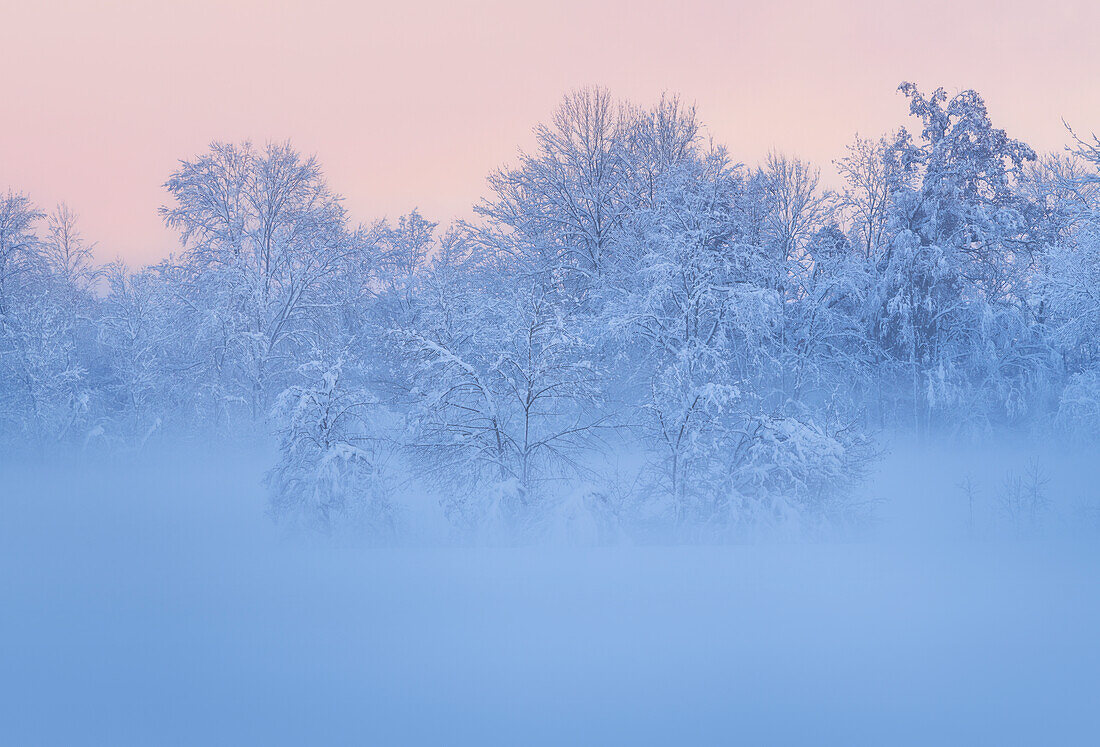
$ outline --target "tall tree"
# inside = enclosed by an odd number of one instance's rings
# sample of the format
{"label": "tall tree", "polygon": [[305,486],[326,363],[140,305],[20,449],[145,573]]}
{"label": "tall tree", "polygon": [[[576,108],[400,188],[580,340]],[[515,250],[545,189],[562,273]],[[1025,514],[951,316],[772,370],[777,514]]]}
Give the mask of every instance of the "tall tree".
{"label": "tall tree", "polygon": [[295,359],[317,342],[316,336],[331,308],[326,289],[355,248],[356,238],[349,230],[340,198],[329,189],[316,157],[303,157],[286,144],[270,144],[258,151],[250,144],[213,143],[208,152],[191,161],[183,161],[165,185],[175,204],[161,209],[166,223],[179,231],[186,251],[183,262],[194,272],[189,289],[193,305],[205,315],[216,315],[223,343],[213,346],[224,351],[232,390],[226,394],[246,400],[253,420],[265,414],[272,395],[279,392],[296,366]]}

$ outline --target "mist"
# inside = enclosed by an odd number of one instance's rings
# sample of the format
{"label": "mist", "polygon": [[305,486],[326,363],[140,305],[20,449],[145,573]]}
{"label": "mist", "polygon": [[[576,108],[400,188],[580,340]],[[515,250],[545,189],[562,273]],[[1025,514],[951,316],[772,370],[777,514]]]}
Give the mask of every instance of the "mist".
{"label": "mist", "polygon": [[0,744],[702,744],[1084,744],[1097,729],[1100,538],[1100,139],[1068,130],[1066,154],[1043,155],[995,126],[980,94],[900,83],[909,118],[881,137],[855,137],[832,167],[841,190],[824,189],[820,166],[776,151],[748,166],[709,134],[696,108],[673,94],[639,105],[597,87],[570,91],[513,162],[491,173],[471,219],[443,226],[418,212],[356,223],[317,157],[284,142],[214,142],[167,173],[160,220],[179,237],[179,253],[146,268],[102,263],[69,205],[43,208],[14,188],[0,196]]}
{"label": "mist", "polygon": [[[786,542],[767,540],[718,545],[610,545],[419,543],[381,547],[286,531],[270,521],[262,477],[272,454],[262,449],[178,447],[128,459],[3,463],[5,496],[0,524],[0,636],[4,641],[0,737],[7,744],[447,743],[452,744],[674,743],[863,744],[1080,744],[1095,732],[1100,669],[1097,524],[1086,534],[1067,499],[1095,484],[1096,461],[1087,454],[989,444],[953,453],[896,444],[868,483],[879,519],[859,541]],[[1052,505],[1044,535],[1022,541],[986,526],[969,536],[964,500],[953,486],[968,473],[992,487],[1024,456],[1040,458],[1052,476]]]}

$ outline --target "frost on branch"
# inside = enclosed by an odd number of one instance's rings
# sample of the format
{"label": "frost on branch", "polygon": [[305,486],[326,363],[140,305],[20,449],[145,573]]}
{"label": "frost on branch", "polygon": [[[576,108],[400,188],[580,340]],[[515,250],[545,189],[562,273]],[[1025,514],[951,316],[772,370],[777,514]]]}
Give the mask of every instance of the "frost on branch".
{"label": "frost on branch", "polygon": [[355,226],[317,160],[285,144],[214,143],[169,174],[162,217],[179,235],[179,252],[150,268],[96,267],[71,209],[41,210],[14,190],[0,196],[0,438],[5,449],[136,449],[175,437],[256,442],[277,434],[281,456],[267,479],[279,519],[333,531],[391,532],[414,495],[437,507],[454,531],[595,541],[654,536],[726,538],[751,529],[810,531],[867,518],[856,497],[881,433],[934,442],[1011,433],[1092,441],[1100,426],[1100,141],[1074,135],[1067,154],[1040,155],[996,126],[981,95],[899,87],[912,119],[886,135],[857,138],[835,164],[840,189],[814,164],[776,151],[750,165],[708,135],[694,109],[669,94],[647,109],[616,99],[604,88],[573,91],[534,133],[533,147],[491,174],[473,219],[442,227],[417,212]]}
{"label": "frost on branch", "polygon": [[310,383],[287,388],[277,399],[273,414],[279,437],[280,460],[267,477],[273,513],[280,519],[317,527],[327,532],[350,527],[373,534],[389,533],[395,529],[395,513],[386,473],[387,450],[376,434],[380,417],[377,402],[362,390],[342,388],[342,361],[327,364],[317,360],[301,367]]}

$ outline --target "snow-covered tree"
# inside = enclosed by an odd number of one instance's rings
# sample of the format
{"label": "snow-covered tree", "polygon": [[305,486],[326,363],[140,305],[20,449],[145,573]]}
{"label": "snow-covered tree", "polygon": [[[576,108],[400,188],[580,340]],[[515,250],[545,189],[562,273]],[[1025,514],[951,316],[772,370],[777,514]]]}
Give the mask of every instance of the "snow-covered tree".
{"label": "snow-covered tree", "polygon": [[[414,434],[409,447],[435,477],[450,486],[450,510],[476,521],[492,510],[506,521],[523,521],[542,510],[540,489],[546,481],[578,469],[579,448],[590,442],[601,419],[595,407],[597,374],[584,341],[570,325],[573,315],[553,302],[553,296],[532,281],[506,276],[496,264],[452,250],[439,256],[425,285],[424,310],[416,326],[394,330],[394,336],[411,364],[407,393],[412,407]],[[499,497],[495,505],[485,505],[481,500],[487,489]],[[464,263],[468,271],[456,274],[456,262]]]}
{"label": "snow-covered tree", "polygon": [[893,135],[873,140],[857,136],[846,148],[847,154],[833,163],[846,184],[839,197],[840,210],[849,225],[853,243],[866,261],[880,257],[887,239],[893,197],[902,189],[910,186],[911,171],[901,163],[900,156],[908,151],[909,133],[903,129]]}
{"label": "snow-covered tree", "polygon": [[751,283],[750,266],[755,249],[738,246],[738,227],[733,209],[739,183],[738,171],[721,149],[665,173],[655,191],[654,206],[637,218],[642,246],[635,279],[608,308],[609,328],[626,345],[642,344],[634,363],[638,413],[647,445],[655,454],[657,479],[678,514],[703,508],[690,506],[709,500],[698,494],[719,459],[726,427],[723,418],[743,394],[740,385],[757,347],[754,343],[770,330],[769,311],[774,315],[778,303],[774,290]]}
{"label": "snow-covered tree", "polygon": [[[648,109],[615,99],[603,88],[569,93],[515,164],[493,172],[473,218],[444,229],[416,212],[354,229],[316,161],[285,145],[215,144],[171,173],[163,219],[180,233],[181,253],[146,269],[99,268],[67,205],[45,215],[24,195],[9,190],[0,200],[0,432],[6,444],[145,443],[153,434],[278,433],[282,458],[269,477],[275,513],[332,530],[351,522],[374,531],[395,522],[392,475],[398,462],[422,476],[455,520],[465,524],[554,522],[616,532],[658,521],[722,532],[744,525],[815,524],[839,515],[873,451],[865,427],[970,430],[1006,426],[1100,433],[1100,275],[1100,140],[1076,138],[1070,154],[1043,158],[993,125],[983,99],[974,91],[924,93],[901,84],[917,127],[873,140],[857,137],[835,165],[844,186],[833,195],[813,164],[773,152],[758,166],[739,165],[704,129],[694,110],[670,94]],[[627,470],[631,487],[606,483]]]}
{"label": "snow-covered tree", "polygon": [[220,352],[219,368],[227,372],[228,395],[246,403],[252,419],[264,416],[269,398],[286,386],[304,352],[316,347],[323,318],[331,312],[327,289],[356,247],[356,238],[349,230],[339,196],[329,190],[317,159],[300,155],[287,144],[270,144],[261,150],[245,144],[213,143],[207,153],[181,164],[165,185],[175,204],[161,209],[167,225],[178,230],[186,251],[182,263],[191,276],[184,292],[214,337],[209,348]]}
{"label": "snow-covered tree", "polygon": [[18,293],[26,277],[37,269],[41,260],[39,237],[35,234],[35,224],[44,216],[25,194],[9,191],[0,197],[0,315],[7,313],[14,295]]}
{"label": "snow-covered tree", "polygon": [[[985,322],[993,315],[1003,320],[1011,313],[1020,316],[1011,326],[1026,330],[1032,317],[1025,285],[1039,255],[1028,217],[1032,211],[1016,187],[1025,162],[1035,159],[1032,149],[992,126],[983,99],[973,91],[965,91],[950,99],[941,88],[926,98],[910,83],[899,88],[910,100],[910,113],[919,118],[923,127],[918,142],[901,139],[896,159],[914,174],[912,186],[896,192],[892,204],[888,245],[879,261],[880,305],[873,320],[889,364],[895,365],[899,385],[908,379],[911,413],[915,427],[926,428],[935,416],[949,418],[962,401],[996,394],[984,386],[995,379],[1001,385],[1019,373],[1020,362],[1011,349],[988,352],[988,346],[1006,342],[1004,337],[986,334]],[[1017,379],[1006,386],[1012,396],[999,402],[1000,412],[982,413],[998,417],[1012,417],[1023,405],[1027,383]],[[988,365],[996,366],[991,380]]]}
{"label": "snow-covered tree", "polygon": [[582,294],[599,285],[614,259],[628,204],[629,182],[627,164],[630,129],[629,111],[602,88],[576,90],[564,98],[551,123],[535,128],[537,146],[533,154],[521,153],[518,167],[496,170],[488,179],[491,195],[474,208],[485,221],[479,230],[485,243],[511,255],[533,261]]}
{"label": "snow-covered tree", "polygon": [[[93,395],[88,382],[88,368],[94,364],[90,315],[94,304],[87,288],[95,274],[87,259],[87,248],[80,238],[72,214],[62,208],[50,218],[45,239],[35,231],[44,215],[23,195],[10,192],[0,201],[0,431],[18,437],[21,443],[43,446],[79,437]],[[55,264],[59,256],[68,259],[68,263]]]}
{"label": "snow-covered tree", "polygon": [[280,519],[318,527],[326,531],[352,529],[373,534],[388,534],[394,530],[396,518],[386,466],[393,450],[383,437],[385,415],[373,396],[361,389],[346,387],[343,381],[343,360],[328,363],[317,359],[301,366],[305,383],[292,386],[283,391],[276,400],[273,417],[279,438],[280,460],[267,476],[273,514]]}
{"label": "snow-covered tree", "polygon": [[91,285],[100,275],[100,270],[94,265],[93,254],[96,244],[87,242],[79,228],[77,215],[66,203],[60,203],[47,217],[47,235],[41,246],[42,257],[46,264],[48,272],[59,282],[78,292],[87,291]]}
{"label": "snow-covered tree", "polygon": [[1064,168],[1058,173],[1051,191],[1061,198],[1054,203],[1061,207],[1064,229],[1050,247],[1045,263],[1041,291],[1043,299],[1050,304],[1050,325],[1069,379],[1058,406],[1058,421],[1090,435],[1100,433],[1100,140],[1093,136],[1092,140],[1076,139],[1075,150],[1078,161],[1075,168]]}

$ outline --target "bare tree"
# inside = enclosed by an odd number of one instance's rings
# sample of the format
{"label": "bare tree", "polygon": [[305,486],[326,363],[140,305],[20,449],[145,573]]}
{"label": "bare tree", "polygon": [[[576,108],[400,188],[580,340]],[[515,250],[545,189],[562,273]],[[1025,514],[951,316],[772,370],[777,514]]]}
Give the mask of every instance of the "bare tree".
{"label": "bare tree", "polygon": [[86,290],[101,274],[98,268],[94,267],[93,256],[96,244],[85,240],[78,226],[78,216],[62,201],[47,217],[47,236],[42,246],[42,252],[50,272],[64,283],[80,291]]}
{"label": "bare tree", "polygon": [[1037,459],[1033,459],[1027,465],[1022,474],[1011,472],[1005,477],[999,502],[1002,514],[1012,525],[1017,538],[1032,536],[1039,531],[1044,514],[1050,503],[1046,493],[1050,482],[1049,474],[1042,468]]}
{"label": "bare tree", "polygon": [[[891,203],[894,194],[902,185],[903,175],[895,157],[895,148],[885,137],[874,140],[857,136],[847,147],[847,154],[833,164],[846,183],[839,200],[840,209],[845,215],[865,259],[877,258],[884,247]],[[895,136],[903,138],[903,133]]]}
{"label": "bare tree", "polygon": [[628,111],[614,100],[605,88],[577,90],[564,98],[550,125],[539,125],[535,131],[537,150],[532,154],[521,154],[519,167],[499,170],[488,177],[493,195],[474,208],[488,222],[478,233],[486,243],[516,256],[536,259],[540,271],[546,269],[583,287],[597,283],[608,267],[627,207],[625,199],[628,186],[626,162],[629,127]]}

